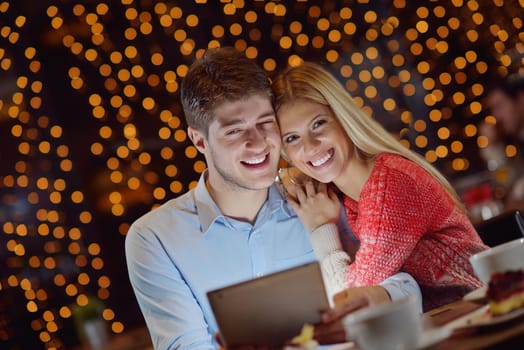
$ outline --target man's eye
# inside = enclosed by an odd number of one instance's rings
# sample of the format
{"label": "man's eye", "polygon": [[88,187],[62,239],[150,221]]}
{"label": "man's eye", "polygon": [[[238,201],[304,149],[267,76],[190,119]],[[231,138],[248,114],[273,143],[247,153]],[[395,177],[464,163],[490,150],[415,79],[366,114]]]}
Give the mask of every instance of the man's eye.
{"label": "man's eye", "polygon": [[239,129],[230,129],[232,130],[228,130],[226,133],[226,135],[234,135],[239,133],[242,131]]}
{"label": "man's eye", "polygon": [[269,119],[264,121],[263,121],[258,124],[258,128],[261,128],[267,130],[274,128],[277,124],[275,120],[271,119],[270,121]]}

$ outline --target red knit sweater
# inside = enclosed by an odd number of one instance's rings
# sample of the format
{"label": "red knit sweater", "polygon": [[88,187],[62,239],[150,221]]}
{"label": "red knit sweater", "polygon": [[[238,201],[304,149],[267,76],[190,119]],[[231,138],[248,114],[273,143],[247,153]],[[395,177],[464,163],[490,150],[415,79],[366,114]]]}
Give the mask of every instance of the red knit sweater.
{"label": "red knit sweater", "polygon": [[354,261],[349,267],[347,278],[348,286],[375,285],[399,271],[403,271],[412,275],[422,290],[424,309],[427,310],[458,299],[468,292],[482,285],[474,273],[468,260],[471,255],[488,248],[482,242],[467,216],[457,205],[437,180],[416,164],[400,156],[384,153],[377,156],[370,176],[363,188],[358,202],[348,197],[344,197],[344,204],[350,225],[361,244]]}

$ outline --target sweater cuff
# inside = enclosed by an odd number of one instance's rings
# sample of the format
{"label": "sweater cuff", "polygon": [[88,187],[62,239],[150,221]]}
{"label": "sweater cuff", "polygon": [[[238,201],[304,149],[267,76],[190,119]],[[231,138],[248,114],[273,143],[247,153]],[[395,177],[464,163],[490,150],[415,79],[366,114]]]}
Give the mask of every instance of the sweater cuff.
{"label": "sweater cuff", "polygon": [[312,245],[318,260],[321,261],[327,256],[333,252],[343,250],[339,236],[337,225],[330,223],[329,224],[325,224],[318,227],[311,233],[310,237]]}

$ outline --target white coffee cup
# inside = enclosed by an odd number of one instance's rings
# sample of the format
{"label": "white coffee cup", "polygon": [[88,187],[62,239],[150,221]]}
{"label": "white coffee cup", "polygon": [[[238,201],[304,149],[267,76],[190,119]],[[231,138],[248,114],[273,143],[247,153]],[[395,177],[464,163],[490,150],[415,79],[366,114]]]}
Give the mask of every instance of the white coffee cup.
{"label": "white coffee cup", "polygon": [[493,273],[513,270],[524,269],[524,238],[520,238],[493,247],[473,255],[469,259],[476,276],[484,283],[487,285]]}
{"label": "white coffee cup", "polygon": [[350,314],[343,319],[343,324],[348,340],[354,340],[361,350],[382,350],[386,349],[405,350],[412,350],[416,349],[421,337],[423,326],[423,321],[418,298],[411,296],[392,302],[369,307],[362,309]]}

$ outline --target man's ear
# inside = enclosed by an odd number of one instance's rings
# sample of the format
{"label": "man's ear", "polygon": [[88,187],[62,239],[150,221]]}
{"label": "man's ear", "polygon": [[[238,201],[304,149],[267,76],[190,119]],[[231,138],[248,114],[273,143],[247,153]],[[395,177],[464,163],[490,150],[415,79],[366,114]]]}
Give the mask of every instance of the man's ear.
{"label": "man's ear", "polygon": [[205,135],[200,131],[190,126],[188,126],[187,130],[188,136],[200,153],[205,154],[206,145],[205,140]]}

